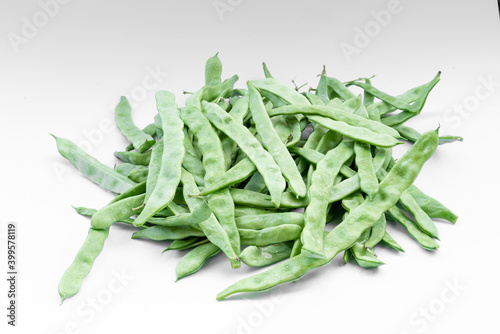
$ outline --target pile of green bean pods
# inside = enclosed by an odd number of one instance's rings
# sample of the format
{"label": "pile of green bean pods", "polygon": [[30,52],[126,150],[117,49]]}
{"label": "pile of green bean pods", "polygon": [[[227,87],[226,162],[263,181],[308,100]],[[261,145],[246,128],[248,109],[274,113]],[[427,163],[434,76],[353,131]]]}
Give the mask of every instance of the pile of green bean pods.
{"label": "pile of green bean pods", "polygon": [[[261,267],[276,264],[266,271],[239,281],[218,294],[217,299],[223,299],[235,293],[267,290],[280,284],[297,280],[314,268],[326,265],[339,253],[343,251],[343,261],[370,268],[384,264],[374,253],[374,247],[382,244],[397,251],[404,251],[386,230],[387,221],[401,224],[422,247],[428,250],[438,249],[438,232],[432,217],[456,223],[457,216],[442,204],[412,185],[422,167],[440,144],[463,140],[455,136],[438,136],[438,129],[422,134],[403,124],[421,112],[429,93],[439,80],[440,72],[429,82],[394,97],[375,88],[369,79],[363,78],[344,83],[322,72],[317,87],[305,92],[274,79],[264,64],[264,79],[248,81],[245,88],[234,88],[238,76],[221,81],[222,65],[217,55],[206,61],[205,86],[191,94],[182,108],[178,106],[172,93],[160,90],[156,95],[157,114],[151,124],[140,130],[132,121],[131,105],[123,96],[115,111],[116,124],[131,145],[114,154],[122,163],[110,168],[90,156],[71,141],[55,136],[59,152],[90,180],[117,196],[99,210],[81,207],[74,208],[79,214],[90,217],[90,228],[85,242],[58,284],[62,301],[77,293],[103,247],[112,225],[117,222],[137,227],[131,239],[144,238],[169,243],[165,251],[185,251],[176,268],[177,280],[194,273],[213,257],[223,252],[232,268],[239,268],[242,261],[246,266]],[[408,151],[396,160],[391,148],[406,141],[412,144]]]}

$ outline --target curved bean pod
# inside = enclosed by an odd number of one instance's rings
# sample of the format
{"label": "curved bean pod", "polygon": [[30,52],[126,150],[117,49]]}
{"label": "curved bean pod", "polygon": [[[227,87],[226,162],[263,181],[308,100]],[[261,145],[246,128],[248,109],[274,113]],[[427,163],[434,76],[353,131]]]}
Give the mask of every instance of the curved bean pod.
{"label": "curved bean pod", "polygon": [[378,181],[373,164],[373,158],[371,154],[371,149],[369,145],[364,143],[356,142],[354,146],[355,158],[355,162],[358,169],[358,173],[360,180],[360,186],[363,191],[368,195],[370,199],[373,198],[377,191],[379,186]]}
{"label": "curved bean pod", "polygon": [[339,172],[342,165],[354,154],[352,141],[343,140],[336,148],[328,152],[322,160],[318,163],[315,171],[313,172],[311,185],[308,192],[309,203],[304,212],[305,226],[300,238],[303,244],[302,249],[310,252],[312,256],[316,256],[323,257],[323,233],[326,222],[326,214],[329,202],[328,195],[333,187],[335,178]]}
{"label": "curved bean pod", "polygon": [[369,238],[366,240],[365,245],[366,248],[372,248],[381,241],[384,237],[386,233],[386,220],[385,215],[382,215],[378,221],[371,227],[370,232]]}
{"label": "curved bean pod", "polygon": [[393,219],[393,220],[397,222],[407,229],[408,233],[424,248],[428,250],[436,250],[439,246],[437,242],[418,228],[416,224],[409,218],[397,207],[393,207],[388,210],[388,212]]}
{"label": "curved bean pod", "polygon": [[162,122],[162,127],[164,134],[162,138],[163,144],[163,151],[161,165],[157,183],[143,210],[133,223],[137,226],[143,225],[152,215],[164,208],[170,203],[174,196],[181,177],[181,166],[184,155],[183,139],[184,135],[183,129],[184,125],[180,118],[179,111],[176,105],[174,96],[170,93],[165,91],[160,91],[156,94],[157,106]]}
{"label": "curved bean pod", "polygon": [[155,139],[151,136],[142,131],[134,125],[132,120],[131,113],[131,108],[130,104],[128,100],[125,96],[122,96],[120,101],[115,110],[115,116],[116,124],[122,134],[131,142],[135,149],[142,153],[151,147],[155,143]]}
{"label": "curved bean pod", "polygon": [[402,252],[405,252],[403,248],[394,240],[391,235],[386,232],[388,231],[386,231],[383,236],[382,241],[387,245],[395,250]]}
{"label": "curved bean pod", "polygon": [[211,243],[206,243],[196,247],[181,258],[176,267],[176,281],[182,278],[194,273],[198,271],[208,259],[215,256],[220,252],[219,248]]}
{"label": "curved bean pod", "polygon": [[428,95],[432,89],[439,81],[441,72],[438,72],[436,76],[427,84],[426,83],[425,88],[413,104],[410,105],[399,99],[382,92],[366,82],[364,83],[354,81],[349,84],[355,85],[362,88],[367,91],[372,95],[378,98],[386,103],[391,105],[401,110],[413,113],[419,113],[423,106],[426,100]]}
{"label": "curved bean pod", "polygon": [[420,207],[432,218],[437,218],[444,219],[452,223],[456,222],[458,218],[457,215],[450,210],[437,200],[428,195],[424,193],[419,189],[413,185],[408,188],[409,193],[414,197]]}
{"label": "curved bean pod", "polygon": [[58,291],[61,298],[61,304],[66,299],[76,294],[80,289],[84,279],[90,271],[94,262],[101,252],[104,246],[105,241],[109,234],[109,228],[101,230],[90,228],[86,239],[77,254],[73,262],[63,275],[58,286]]}

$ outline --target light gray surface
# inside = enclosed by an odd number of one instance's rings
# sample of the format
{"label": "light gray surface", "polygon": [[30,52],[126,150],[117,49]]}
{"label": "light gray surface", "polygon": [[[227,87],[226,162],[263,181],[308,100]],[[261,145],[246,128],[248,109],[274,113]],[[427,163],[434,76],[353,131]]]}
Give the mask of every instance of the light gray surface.
{"label": "light gray surface", "polygon": [[[2,2],[0,13],[0,83],[1,137],[4,144],[1,166],[2,173],[1,268],[5,268],[5,223],[12,220],[19,225],[19,326],[7,333],[195,333],[303,333],[327,331],[361,333],[451,333],[488,332],[497,326],[499,292],[495,257],[500,229],[498,223],[498,134],[500,95],[499,19],[496,1],[399,1],[395,7],[386,1],[175,1],[70,1],[44,17],[39,1]],[[388,264],[376,270],[364,270],[352,264],[342,265],[339,257],[330,265],[310,273],[301,281],[249,299],[215,302],[215,294],[233,282],[259,271],[248,267],[233,271],[222,255],[214,259],[197,274],[174,283],[176,264],[182,253],[172,252],[160,255],[165,244],[130,239],[131,229],[113,226],[107,244],[79,294],[58,307],[57,283],[85,238],[90,221],[75,214],[70,205],[100,208],[113,197],[82,177],[59,156],[49,132],[81,144],[97,158],[111,166],[118,161],[111,154],[127,145],[114,125],[113,108],[121,95],[130,96],[137,125],[147,125],[155,114],[154,93],[157,89],[171,90],[183,104],[182,90],[196,91],[203,82],[204,61],[218,51],[224,66],[223,76],[240,75],[238,86],[243,87],[246,80],[262,77],[261,62],[265,61],[276,78],[314,86],[324,63],[329,75],[345,80],[377,74],[372,83],[387,92],[398,93],[430,80],[439,69],[443,78],[431,94],[422,115],[409,123],[421,131],[441,125],[442,134],[463,135],[465,142],[441,146],[417,179],[417,185],[459,213],[458,224],[438,223],[442,245],[437,253],[424,252],[402,229],[391,226],[392,234],[407,251],[401,255],[380,247],[376,253]],[[43,26],[31,32],[24,28],[35,17]],[[380,24],[373,13],[394,12]],[[5,279],[0,284],[1,303],[5,305]],[[372,36],[363,40],[359,32],[368,29]],[[395,154],[401,154],[407,147],[398,147]],[[4,315],[0,328],[7,328]],[[124,272],[121,282],[114,278]]]}

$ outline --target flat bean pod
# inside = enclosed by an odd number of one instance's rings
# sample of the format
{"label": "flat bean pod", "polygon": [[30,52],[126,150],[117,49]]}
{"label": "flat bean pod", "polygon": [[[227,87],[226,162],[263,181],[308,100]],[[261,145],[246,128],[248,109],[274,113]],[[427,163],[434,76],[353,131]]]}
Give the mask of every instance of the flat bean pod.
{"label": "flat bean pod", "polygon": [[174,196],[181,177],[181,166],[184,155],[183,139],[184,135],[183,129],[184,125],[180,118],[180,114],[172,94],[165,91],[159,91],[156,95],[158,111],[162,120],[162,126],[164,134],[162,138],[163,144],[163,154],[157,183],[142,212],[135,220],[134,225],[139,226],[145,223],[149,218],[169,204]]}
{"label": "flat bean pod", "polygon": [[194,273],[198,271],[208,259],[215,256],[220,252],[219,248],[211,243],[206,243],[196,247],[185,255],[178,263],[176,267],[176,275],[178,280],[189,275]]}
{"label": "flat bean pod", "polygon": [[275,213],[253,214],[249,214],[242,216],[236,218],[236,223],[239,229],[252,229],[257,230],[281,225],[286,224],[291,224],[296,225],[302,227],[304,226],[304,215],[300,213],[296,212],[285,212],[283,213]]}
{"label": "flat bean pod", "polygon": [[429,250],[433,250],[438,248],[439,246],[437,242],[429,236],[420,230],[415,223],[410,219],[397,207],[390,208],[388,211],[393,220],[397,222],[402,225],[417,242],[424,248]]}
{"label": "flat bean pod", "polygon": [[328,196],[334,184],[334,180],[344,162],[354,154],[352,141],[345,140],[334,149],[328,152],[322,160],[318,163],[315,171],[313,172],[311,185],[308,192],[309,203],[304,212],[305,226],[301,236],[301,240],[303,244],[303,250],[306,250],[314,256],[323,257],[323,233],[326,222],[326,213],[329,202]]}
{"label": "flat bean pod", "polygon": [[358,173],[360,180],[360,186],[363,191],[372,199],[377,192],[379,186],[378,181],[373,164],[373,158],[371,154],[371,149],[369,145],[364,143],[356,142],[354,145],[355,157],[355,161],[358,168]]}
{"label": "flat bean pod", "polygon": [[270,227],[258,230],[248,229],[238,229],[241,237],[241,243],[244,245],[265,246],[269,245],[297,239],[300,235],[302,229],[300,226],[291,224],[283,224],[278,226]]}
{"label": "flat bean pod", "polygon": [[80,289],[84,279],[90,271],[94,262],[101,252],[105,242],[109,234],[109,228],[104,230],[90,228],[87,237],[84,242],[84,243],[78,252],[73,262],[63,275],[59,283],[58,290],[61,300],[61,304],[66,299],[76,294]]}
{"label": "flat bean pod", "polygon": [[151,226],[138,231],[134,232],[131,239],[146,238],[157,241],[170,240],[183,239],[189,237],[202,237],[206,235],[201,231],[193,228],[189,226]]}
{"label": "flat bean pod", "polygon": [[117,126],[122,134],[131,142],[135,149],[142,153],[151,147],[155,143],[155,139],[138,128],[134,125],[132,120],[131,113],[131,107],[129,102],[126,97],[122,96],[120,101],[115,110],[115,118]]}
{"label": "flat bean pod", "polygon": [[344,122],[331,120],[333,119],[317,116],[309,116],[308,118],[312,121],[317,123],[329,129],[340,133],[345,136],[356,140],[365,143],[371,144],[375,146],[386,147],[392,147],[401,143],[398,140],[391,136],[385,134],[381,134],[362,127],[358,127],[350,125]]}
{"label": "flat bean pod", "polygon": [[53,136],[56,140],[58,150],[61,155],[72,163],[79,171],[93,182],[107,190],[109,190],[115,193],[122,193],[136,184],[126,177],[117,172],[111,168],[103,164],[85,152],[75,144],[69,140]]}
{"label": "flat bean pod", "polygon": [[382,92],[369,84],[354,81],[350,83],[362,88],[367,91],[372,95],[389,104],[401,110],[413,113],[419,113],[423,106],[426,100],[428,95],[433,87],[439,82],[440,78],[440,71],[428,84],[416,100],[415,103],[410,105],[399,99]]}

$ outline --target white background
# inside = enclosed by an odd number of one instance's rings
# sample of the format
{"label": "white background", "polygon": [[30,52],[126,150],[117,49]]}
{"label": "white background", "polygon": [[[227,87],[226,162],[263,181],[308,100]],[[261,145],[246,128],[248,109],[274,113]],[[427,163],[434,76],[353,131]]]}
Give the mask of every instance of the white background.
{"label": "white background", "polygon": [[[500,92],[499,14],[496,1],[402,0],[394,7],[386,1],[271,1],[230,0],[210,1],[72,1],[49,8],[50,18],[38,1],[2,1],[0,12],[0,133],[2,146],[1,171],[1,278],[6,272],[6,226],[9,220],[18,224],[18,327],[6,326],[7,280],[0,279],[0,328],[11,333],[252,333],[302,333],[333,331],[340,333],[453,333],[490,332],[497,327],[499,293],[497,248],[500,231],[498,219]],[[140,127],[149,123],[155,114],[154,93],[158,88],[173,91],[181,105],[185,99],[181,91],[195,91],[203,84],[204,62],[218,51],[224,66],[223,76],[240,75],[239,88],[248,80],[262,77],[261,62],[265,61],[275,78],[315,86],[322,66],[326,65],[327,74],[344,81],[375,74],[373,85],[394,95],[428,81],[440,70],[443,78],[432,92],[421,115],[409,123],[421,131],[441,126],[441,133],[464,136],[464,142],[440,146],[415,183],[458,213],[459,221],[454,225],[439,220],[441,246],[437,252],[424,251],[400,227],[389,225],[392,236],[407,250],[403,255],[379,246],[375,252],[387,264],[373,271],[336,259],[328,266],[311,272],[297,283],[283,285],[272,292],[217,302],[214,295],[237,280],[259,271],[246,267],[233,271],[223,255],[214,259],[197,274],[175,282],[175,266],[182,253],[172,252],[160,255],[167,244],[130,239],[131,228],[113,225],[105,247],[78,294],[60,306],[56,285],[85,238],[89,220],[74,213],[71,205],[100,208],[113,197],[86,179],[59,155],[50,132],[84,145],[91,154],[112,167],[117,161],[111,153],[128,145],[113,124],[113,108],[121,95],[127,95],[134,104],[133,118]],[[379,24],[374,13],[389,12]],[[161,72],[154,81],[149,76],[154,70]],[[359,32],[368,30],[370,35],[363,40]],[[349,44],[357,53],[344,53]],[[38,25],[35,30],[27,28],[30,22]],[[406,147],[399,147],[395,154],[402,154]]]}

